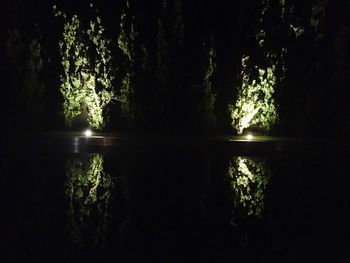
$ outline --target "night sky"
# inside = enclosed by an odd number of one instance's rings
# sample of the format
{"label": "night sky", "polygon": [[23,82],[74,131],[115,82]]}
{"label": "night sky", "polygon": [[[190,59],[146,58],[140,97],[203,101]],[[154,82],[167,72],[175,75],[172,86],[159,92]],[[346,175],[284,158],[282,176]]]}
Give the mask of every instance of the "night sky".
{"label": "night sky", "polygon": [[[281,1],[229,1],[202,1],[198,0],[180,1],[184,31],[184,43],[182,47],[172,46],[169,55],[171,78],[167,79],[168,91],[157,93],[155,74],[157,66],[157,44],[158,22],[162,15],[162,1],[140,1],[130,0],[129,14],[135,17],[136,28],[139,33],[135,45],[143,45],[147,48],[149,56],[149,70],[143,79],[142,89],[136,90],[137,117],[133,123],[126,121],[121,115],[118,102],[109,105],[109,120],[106,130],[163,131],[196,132],[206,130],[222,133],[236,133],[231,126],[231,119],[227,109],[229,103],[233,103],[241,82],[241,57],[248,54],[257,65],[264,65],[264,55],[267,50],[278,53],[283,48],[287,51],[283,59],[286,72],[284,77],[278,76],[275,98],[278,109],[279,119],[271,133],[281,135],[309,136],[315,133],[323,135],[345,136],[350,130],[350,111],[348,106],[350,75],[350,2],[345,0],[330,1],[316,0],[312,1],[294,0],[284,1],[289,12],[288,17],[281,21]],[[1,112],[2,126],[10,130],[66,130],[61,112],[63,100],[59,90],[59,75],[62,71],[58,43],[62,37],[63,22],[53,15],[52,8],[54,4],[69,15],[77,14],[83,23],[96,14],[101,18],[106,30],[106,37],[112,40],[111,49],[117,76],[123,70],[120,51],[117,46],[117,39],[120,32],[120,17],[126,5],[125,1],[61,1],[7,0],[1,2],[1,55],[2,95]],[[212,43],[216,52],[216,69],[213,75],[212,82],[216,95],[215,110],[216,122],[214,127],[207,128],[198,119],[195,113],[201,92],[197,87],[203,75],[204,55],[203,42]],[[28,103],[28,94],[23,89],[26,55],[24,51],[34,37],[41,43],[43,66],[39,77],[43,90],[39,96],[35,95]],[[266,44],[263,51],[257,47],[256,34],[259,29],[264,29]],[[20,42],[9,44],[10,35],[15,29],[20,35]],[[293,36],[290,25],[297,26],[303,29],[303,33],[297,37]],[[163,18],[164,25],[170,29],[175,21],[170,15]],[[117,93],[121,78],[117,77],[113,85]],[[318,18],[318,26],[316,31],[311,25],[311,21]],[[262,18],[261,14],[267,2],[269,7]],[[324,6],[323,13],[318,14],[316,9]],[[163,109],[160,104],[168,104],[168,111]],[[17,50],[19,54],[15,60],[12,55]],[[94,13],[89,6],[90,2],[94,4]],[[168,0],[170,7],[174,1]]]}

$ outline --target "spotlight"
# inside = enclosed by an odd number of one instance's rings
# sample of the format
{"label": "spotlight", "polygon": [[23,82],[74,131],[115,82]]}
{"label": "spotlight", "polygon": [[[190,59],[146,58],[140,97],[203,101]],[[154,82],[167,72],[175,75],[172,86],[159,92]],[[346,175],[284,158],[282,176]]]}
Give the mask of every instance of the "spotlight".
{"label": "spotlight", "polygon": [[253,139],[253,135],[251,134],[247,134],[246,137],[247,140],[252,140]]}
{"label": "spotlight", "polygon": [[87,129],[87,131],[86,129],[84,133],[86,137],[88,137],[92,136],[92,131],[89,129]]}

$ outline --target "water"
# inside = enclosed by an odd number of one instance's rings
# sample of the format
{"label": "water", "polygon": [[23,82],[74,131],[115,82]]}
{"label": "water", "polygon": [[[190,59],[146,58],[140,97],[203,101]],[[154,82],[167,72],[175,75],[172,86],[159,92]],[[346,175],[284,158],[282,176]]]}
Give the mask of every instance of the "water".
{"label": "water", "polygon": [[168,138],[160,142],[154,138],[144,143],[131,140],[121,143],[105,144],[93,151],[80,148],[84,138],[72,140],[61,140],[59,144],[56,137],[51,148],[38,145],[18,143],[16,147],[7,143],[8,148],[14,147],[13,151],[6,149],[1,156],[3,243],[3,262],[26,260],[37,262],[262,262],[350,262],[350,256],[350,208],[348,156],[340,151],[313,151],[301,144],[295,147],[295,142],[262,143],[258,151],[247,144],[223,143],[216,141],[202,140],[195,143],[191,140]]}

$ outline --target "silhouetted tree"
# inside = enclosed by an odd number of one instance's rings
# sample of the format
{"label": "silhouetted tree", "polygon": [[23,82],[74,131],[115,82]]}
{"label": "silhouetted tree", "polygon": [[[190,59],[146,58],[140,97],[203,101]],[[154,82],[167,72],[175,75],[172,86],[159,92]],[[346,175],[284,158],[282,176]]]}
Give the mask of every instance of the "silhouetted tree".
{"label": "silhouetted tree", "polygon": [[16,107],[15,111],[21,115],[14,116],[13,122],[20,121],[23,128],[38,129],[39,124],[44,110],[44,84],[42,78],[43,62],[42,53],[42,49],[39,37],[26,37],[22,35],[20,29],[14,27],[8,31],[8,38],[6,43],[7,49],[8,59],[11,65],[12,71],[10,83],[16,94],[14,105]]}
{"label": "silhouetted tree", "polygon": [[216,94],[215,90],[213,86],[213,76],[215,72],[216,68],[216,53],[212,37],[209,43],[203,42],[203,47],[205,51],[205,57],[206,63],[204,72],[202,80],[203,80],[201,87],[202,89],[202,100],[199,104],[202,125],[207,128],[214,128],[216,124],[215,107],[216,98]]}
{"label": "silhouetted tree", "polygon": [[148,68],[148,52],[145,46],[141,42],[136,26],[136,21],[135,16],[131,14],[130,2],[126,0],[126,7],[121,16],[120,27],[120,31],[118,39],[118,46],[122,53],[122,60],[119,67],[122,75],[121,86],[120,90],[121,112],[123,116],[130,124],[134,124],[143,117],[139,116],[144,114],[141,109],[142,101],[140,97],[141,90],[145,84],[144,81],[145,75]]}
{"label": "silhouetted tree", "polygon": [[157,88],[158,108],[159,123],[162,127],[173,126],[172,128],[178,127],[184,120],[185,116],[182,108],[187,106],[182,99],[184,95],[183,77],[182,79],[184,63],[183,57],[184,39],[184,26],[181,5],[181,0],[172,0],[174,1],[163,0],[161,15],[158,21],[157,48],[156,84]]}

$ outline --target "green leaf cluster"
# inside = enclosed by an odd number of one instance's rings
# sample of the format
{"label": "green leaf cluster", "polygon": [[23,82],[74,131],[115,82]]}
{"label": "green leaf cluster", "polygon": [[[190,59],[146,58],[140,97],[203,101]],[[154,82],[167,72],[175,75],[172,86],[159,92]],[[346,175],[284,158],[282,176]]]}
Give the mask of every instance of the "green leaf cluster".
{"label": "green leaf cluster", "polygon": [[237,130],[238,134],[242,134],[244,129],[254,126],[264,131],[270,131],[278,118],[277,111],[274,99],[274,95],[276,86],[276,66],[273,64],[265,68],[261,68],[255,67],[258,74],[256,78],[249,69],[249,56],[244,56],[241,61],[242,65],[241,78],[242,76],[242,84],[238,91],[235,105],[230,105],[229,109],[231,113],[232,122],[232,126]]}
{"label": "green leaf cluster", "polygon": [[81,24],[77,15],[73,15],[72,17],[68,17],[64,12],[60,11],[54,6],[54,10],[55,16],[63,17],[64,21],[64,25],[62,39],[59,43],[61,58],[61,64],[63,68],[63,72],[60,77],[61,85],[60,90],[64,98],[63,113],[67,126],[71,125],[73,120],[82,114],[83,106],[87,106],[88,117],[87,121],[89,122],[90,126],[96,129],[100,129],[104,127],[105,123],[104,109],[109,102],[115,98],[115,93],[112,86],[112,82],[114,78],[111,61],[112,57],[109,47],[110,41],[103,36],[105,30],[99,17],[90,21],[86,30]]}

